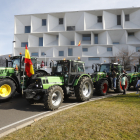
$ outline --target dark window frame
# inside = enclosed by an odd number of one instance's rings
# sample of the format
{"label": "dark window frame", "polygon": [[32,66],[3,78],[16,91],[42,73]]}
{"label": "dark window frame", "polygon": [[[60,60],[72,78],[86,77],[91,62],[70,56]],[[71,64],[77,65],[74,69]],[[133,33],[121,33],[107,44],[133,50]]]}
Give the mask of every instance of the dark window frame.
{"label": "dark window frame", "polygon": [[21,47],[26,47],[26,44],[28,48],[28,42],[21,42]]}
{"label": "dark window frame", "polygon": [[46,26],[46,19],[42,19],[42,26]]}
{"label": "dark window frame", "polygon": [[39,46],[43,46],[43,37],[39,37]]}
{"label": "dark window frame", "polygon": [[75,26],[67,26],[67,31],[75,31]]}
{"label": "dark window frame", "polygon": [[59,18],[59,25],[63,24],[63,18]]}
{"label": "dark window frame", "polygon": [[133,32],[128,32],[128,36],[134,36],[135,33]]}
{"label": "dark window frame", "polygon": [[126,14],[125,17],[125,21],[130,21],[130,19],[129,14]]}
{"label": "dark window frame", "polygon": [[[64,50],[63,52],[62,50],[58,52],[58,54],[59,56],[64,56]],[[62,55],[61,54],[62,52]]]}
{"label": "dark window frame", "polygon": [[[94,44],[98,44],[98,34],[94,34]],[[96,37],[97,37],[97,38],[96,39]]]}
{"label": "dark window frame", "polygon": [[82,41],[91,41],[91,34],[83,34],[82,37]]}
{"label": "dark window frame", "polygon": [[112,47],[107,47],[107,51],[112,52]]}
{"label": "dark window frame", "polygon": [[82,48],[83,53],[84,52],[88,52],[88,48]]}
{"label": "dark window frame", "polygon": [[121,25],[121,15],[117,15],[117,25]]}
{"label": "dark window frame", "polygon": [[[31,31],[31,26],[25,26],[25,33],[30,33]],[[28,28],[29,28],[29,29],[28,30]]]}
{"label": "dark window frame", "polygon": [[102,23],[102,16],[97,16],[97,21],[98,23]]}
{"label": "dark window frame", "polygon": [[[68,56],[73,56],[73,48],[68,48]],[[72,50],[72,52],[69,52],[69,50]],[[72,53],[71,55],[69,54]]]}

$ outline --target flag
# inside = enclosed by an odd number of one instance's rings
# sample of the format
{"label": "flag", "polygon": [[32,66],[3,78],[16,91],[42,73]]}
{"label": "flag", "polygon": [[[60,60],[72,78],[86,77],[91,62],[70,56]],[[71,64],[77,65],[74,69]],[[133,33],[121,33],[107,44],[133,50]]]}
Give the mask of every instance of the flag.
{"label": "flag", "polygon": [[81,41],[80,39],[78,46],[80,46],[81,45]]}
{"label": "flag", "polygon": [[28,77],[32,77],[30,76],[34,74],[34,72],[33,66],[30,56],[28,49],[26,44],[25,53],[25,61],[24,59],[25,67],[26,74]]}

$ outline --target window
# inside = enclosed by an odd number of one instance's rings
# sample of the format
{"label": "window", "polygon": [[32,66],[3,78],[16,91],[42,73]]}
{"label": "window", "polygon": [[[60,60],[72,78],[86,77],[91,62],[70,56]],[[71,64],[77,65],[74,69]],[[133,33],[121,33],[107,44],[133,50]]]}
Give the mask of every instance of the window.
{"label": "window", "polygon": [[63,18],[59,18],[59,24],[63,24]]}
{"label": "window", "polygon": [[98,34],[94,34],[94,44],[98,44]]}
{"label": "window", "polygon": [[43,46],[43,37],[39,37],[39,46]]}
{"label": "window", "polygon": [[83,52],[88,52],[88,48],[82,48]]}
{"label": "window", "polygon": [[100,60],[100,58],[98,57],[89,57],[88,60]]}
{"label": "window", "polygon": [[67,31],[75,31],[75,26],[67,26]]}
{"label": "window", "polygon": [[117,25],[121,25],[121,15],[117,15]]}
{"label": "window", "polygon": [[25,33],[30,33],[30,26],[25,26]]}
{"label": "window", "polygon": [[[73,62],[73,65],[71,67],[71,72],[77,72],[77,66],[76,62]],[[72,79],[72,77],[70,81],[74,80]]]}
{"label": "window", "polygon": [[68,56],[73,56],[73,49],[72,48],[68,48]]}
{"label": "window", "polygon": [[42,19],[42,26],[46,26],[46,19]]}
{"label": "window", "polygon": [[38,52],[34,52],[30,54],[32,55],[30,56],[38,56]]}
{"label": "window", "polygon": [[129,21],[129,14],[127,15],[125,15],[125,21]]}
{"label": "window", "polygon": [[130,32],[132,33],[128,33],[128,36],[134,36],[134,32]]}
{"label": "window", "polygon": [[113,44],[121,44],[118,42],[113,42]]}
{"label": "window", "polygon": [[46,55],[45,52],[41,52],[41,56],[45,56]]}
{"label": "window", "polygon": [[140,52],[140,47],[136,47],[136,52]]}
{"label": "window", "polygon": [[78,63],[78,72],[84,72],[84,70],[83,65],[85,64],[81,63]]}
{"label": "window", "polygon": [[107,47],[107,51],[112,51],[112,47]]}
{"label": "window", "polygon": [[83,34],[82,36],[82,40],[85,41],[91,41],[91,34]]}
{"label": "window", "polygon": [[56,35],[56,39],[58,40],[59,36],[60,35]]}
{"label": "window", "polygon": [[75,45],[75,41],[71,41],[71,45]]}
{"label": "window", "polygon": [[102,16],[97,16],[97,22],[102,22]]}
{"label": "window", "polygon": [[59,56],[64,56],[64,51],[59,51]]}
{"label": "window", "polygon": [[26,44],[28,48],[28,42],[21,42],[21,47],[26,47]]}

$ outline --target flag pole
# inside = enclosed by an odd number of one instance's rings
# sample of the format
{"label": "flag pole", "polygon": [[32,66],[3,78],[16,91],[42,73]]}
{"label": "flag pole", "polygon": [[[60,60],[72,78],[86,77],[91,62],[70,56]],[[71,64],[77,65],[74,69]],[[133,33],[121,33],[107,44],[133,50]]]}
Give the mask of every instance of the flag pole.
{"label": "flag pole", "polygon": [[25,68],[25,64],[24,62],[23,74],[23,79],[22,90],[22,94],[23,96],[23,92],[24,80],[24,76]]}

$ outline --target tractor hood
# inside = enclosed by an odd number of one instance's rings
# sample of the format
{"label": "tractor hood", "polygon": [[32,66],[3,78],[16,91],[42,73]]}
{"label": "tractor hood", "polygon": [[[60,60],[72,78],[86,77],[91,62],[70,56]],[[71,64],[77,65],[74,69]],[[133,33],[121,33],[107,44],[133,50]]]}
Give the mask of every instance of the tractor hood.
{"label": "tractor hood", "polygon": [[99,80],[100,78],[104,78],[108,75],[106,73],[102,72],[97,72],[93,73],[91,77],[93,78],[93,82],[95,82]]}
{"label": "tractor hood", "polygon": [[12,76],[14,73],[14,68],[10,67],[0,67],[0,76]]}
{"label": "tractor hood", "polygon": [[41,80],[43,85],[43,89],[47,89],[51,86],[56,85],[63,85],[64,83],[64,78],[61,76],[47,76],[43,77],[39,77]]}

